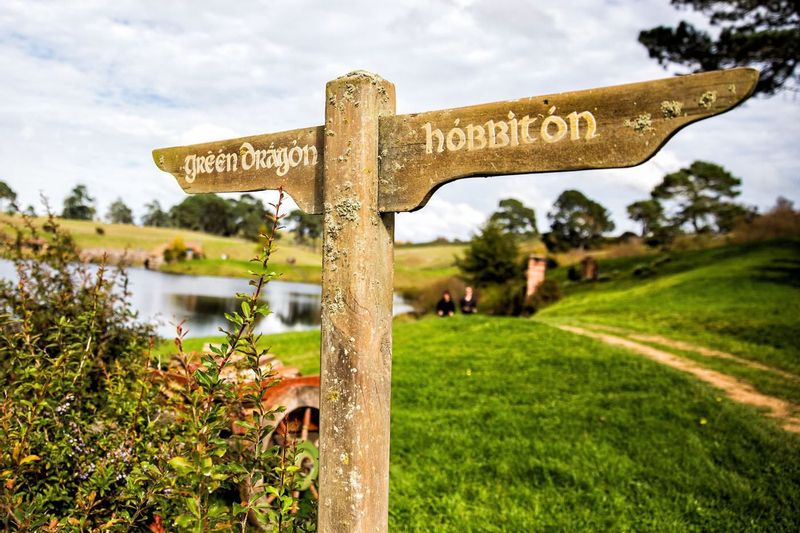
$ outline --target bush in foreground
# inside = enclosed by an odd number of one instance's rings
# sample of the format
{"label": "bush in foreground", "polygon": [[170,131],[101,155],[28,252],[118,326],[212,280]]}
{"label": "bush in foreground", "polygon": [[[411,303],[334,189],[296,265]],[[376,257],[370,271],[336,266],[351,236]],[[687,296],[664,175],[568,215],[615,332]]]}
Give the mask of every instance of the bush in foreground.
{"label": "bush in foreground", "polygon": [[[0,281],[0,379],[5,384],[0,406],[0,521],[6,530],[49,531],[209,530],[246,530],[248,522],[267,530],[313,531],[316,506],[306,497],[293,496],[302,476],[295,463],[296,441],[272,447],[268,439],[273,429],[270,423],[277,409],[264,407],[261,398],[278,380],[262,362],[267,351],[256,347],[258,336],[252,332],[256,316],[271,312],[258,298],[271,276],[267,269],[273,241],[266,235],[264,248],[255,261],[252,295],[240,294],[241,311],[228,315],[231,326],[224,342],[197,362],[182,350],[182,327],[178,328],[176,367],[183,373],[179,381],[164,382],[165,372],[150,360],[151,328],[138,322],[129,304],[126,273],[80,263],[73,240],[59,229],[51,217],[40,231],[26,218],[26,226],[3,235],[3,256],[11,258],[17,272],[16,282]],[[222,377],[229,374],[234,353],[254,375],[252,383],[235,383]],[[261,480],[243,501],[237,490],[243,481]],[[231,417],[235,415],[244,431],[231,437]],[[272,230],[273,237],[279,226],[276,217]],[[241,415],[246,409],[253,414],[242,419]]]}

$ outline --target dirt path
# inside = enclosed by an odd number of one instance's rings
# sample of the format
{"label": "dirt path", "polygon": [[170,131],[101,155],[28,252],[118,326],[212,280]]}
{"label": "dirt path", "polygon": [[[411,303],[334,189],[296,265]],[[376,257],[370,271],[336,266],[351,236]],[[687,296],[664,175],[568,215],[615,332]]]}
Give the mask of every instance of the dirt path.
{"label": "dirt path", "polygon": [[622,347],[635,352],[657,362],[691,374],[705,382],[724,391],[732,400],[742,403],[765,409],[768,415],[780,421],[782,427],[788,431],[800,433],[800,406],[784,400],[758,392],[749,383],[701,366],[693,361],[669,352],[614,335],[591,331],[577,326],[559,325],[558,328],[573,333],[597,339],[607,344]]}
{"label": "dirt path", "polygon": [[597,324],[587,324],[588,327],[594,330],[599,329],[619,333],[631,339],[651,343],[658,344],[670,348],[692,352],[708,357],[712,357],[734,361],[748,367],[772,373],[794,382],[800,383],[800,376],[791,373],[771,366],[725,352],[696,345],[683,341],[676,340],[657,335],[647,334],[640,334],[617,327]]}

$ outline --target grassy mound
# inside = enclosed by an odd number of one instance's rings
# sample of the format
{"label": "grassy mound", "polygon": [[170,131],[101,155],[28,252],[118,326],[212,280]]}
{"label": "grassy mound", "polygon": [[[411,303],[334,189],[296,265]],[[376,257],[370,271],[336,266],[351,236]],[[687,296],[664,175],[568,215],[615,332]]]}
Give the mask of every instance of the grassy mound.
{"label": "grassy mound", "polygon": [[800,344],[797,337],[800,324],[800,240],[785,240],[732,246],[695,251],[608,260],[600,262],[601,281],[594,283],[568,283],[563,268],[552,273],[562,281],[567,298],[537,315],[541,320],[573,320],[615,326],[692,341],[723,350],[795,373],[800,375]]}
{"label": "grassy mound", "polygon": [[752,527],[767,530],[790,529],[800,498],[799,438],[778,429],[753,411],[719,397],[714,390],[684,375],[625,352],[530,321],[470,317],[397,325],[394,369],[391,510],[393,526],[401,530],[520,531],[548,528],[565,530],[656,529],[742,530]]}

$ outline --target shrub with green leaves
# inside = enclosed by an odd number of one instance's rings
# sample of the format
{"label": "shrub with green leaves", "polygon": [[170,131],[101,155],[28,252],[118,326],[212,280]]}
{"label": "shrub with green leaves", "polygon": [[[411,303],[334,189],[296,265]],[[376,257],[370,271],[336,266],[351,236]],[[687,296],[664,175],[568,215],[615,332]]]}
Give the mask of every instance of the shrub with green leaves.
{"label": "shrub with green leaves", "polygon": [[0,481],[3,485],[1,515],[4,527],[36,531],[46,526],[64,525],[82,529],[112,528],[125,522],[134,526],[144,515],[147,505],[130,481],[130,476],[153,440],[163,439],[169,427],[152,423],[158,416],[154,396],[157,391],[147,382],[146,368],[152,329],[138,322],[128,302],[127,279],[123,271],[81,264],[72,239],[60,230],[52,218],[39,230],[26,218],[26,226],[4,233],[3,255],[11,259],[16,269],[17,281],[0,281],[0,379],[4,383],[0,421]]}
{"label": "shrub with green leaves", "polygon": [[[81,264],[73,241],[51,218],[40,230],[26,217],[23,225],[2,233],[2,255],[13,261],[18,279],[0,282],[0,378],[4,384],[0,407],[0,520],[6,530],[34,531],[229,530],[314,531],[317,505],[302,491],[303,473],[297,457],[303,454],[303,444],[289,438],[279,445],[272,444],[273,421],[280,408],[264,404],[264,394],[279,381],[264,362],[267,351],[257,347],[259,336],[254,334],[255,316],[270,314],[269,307],[258,298],[274,274],[267,268],[280,217],[273,217],[271,231],[253,265],[252,294],[238,294],[242,310],[226,315],[231,325],[225,342],[198,361],[183,350],[184,327],[178,325],[177,354],[170,368],[179,369],[179,377],[151,359],[152,328],[139,322],[131,308],[125,271]],[[252,382],[241,383],[230,376],[234,359],[252,372]],[[250,489],[244,498],[238,491],[244,482]],[[243,431],[231,432],[234,419]]]}

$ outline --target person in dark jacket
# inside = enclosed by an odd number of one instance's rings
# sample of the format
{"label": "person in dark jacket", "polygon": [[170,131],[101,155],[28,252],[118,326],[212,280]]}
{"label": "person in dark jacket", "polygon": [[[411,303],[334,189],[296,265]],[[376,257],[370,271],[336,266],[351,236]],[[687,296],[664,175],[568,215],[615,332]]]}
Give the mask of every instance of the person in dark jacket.
{"label": "person in dark jacket", "polygon": [[441,317],[449,317],[455,315],[455,304],[449,291],[445,290],[443,293],[441,298],[437,304],[436,309],[437,315]]}
{"label": "person in dark jacket", "polygon": [[474,294],[472,287],[465,287],[465,293],[464,297],[460,301],[460,309],[462,314],[473,314],[477,312],[477,300]]}

